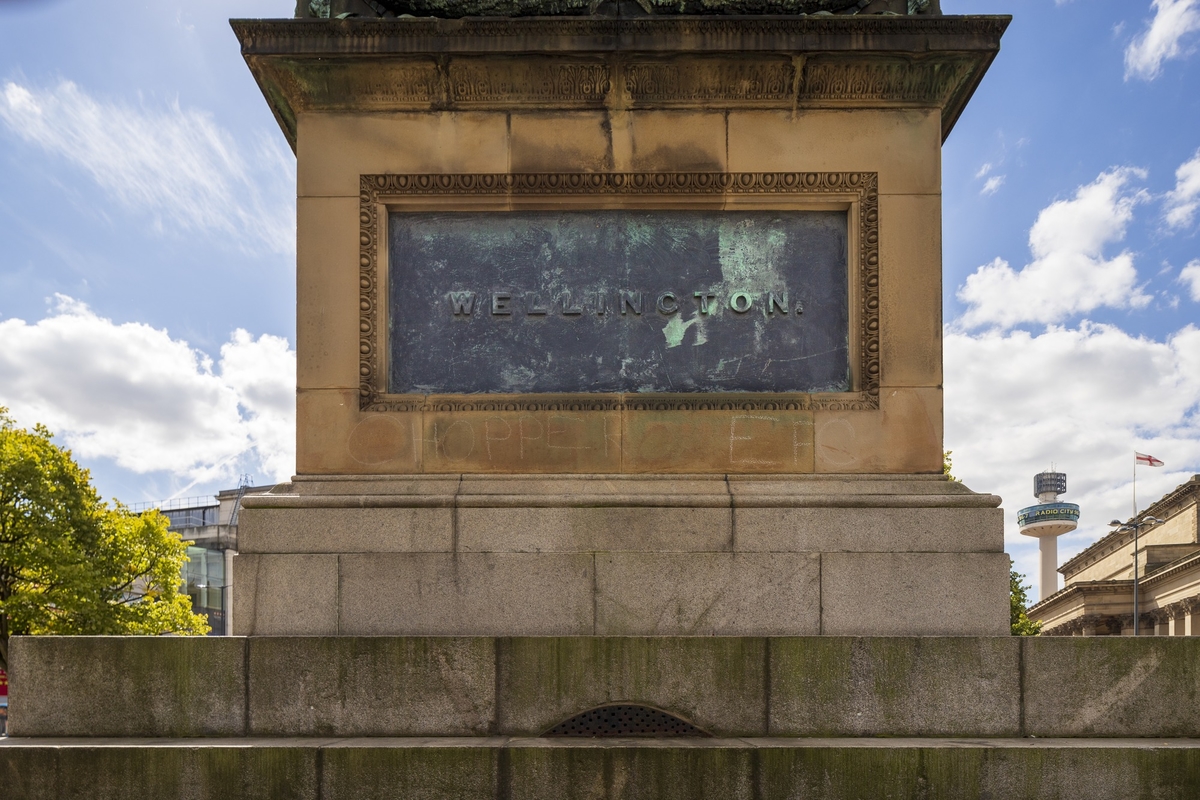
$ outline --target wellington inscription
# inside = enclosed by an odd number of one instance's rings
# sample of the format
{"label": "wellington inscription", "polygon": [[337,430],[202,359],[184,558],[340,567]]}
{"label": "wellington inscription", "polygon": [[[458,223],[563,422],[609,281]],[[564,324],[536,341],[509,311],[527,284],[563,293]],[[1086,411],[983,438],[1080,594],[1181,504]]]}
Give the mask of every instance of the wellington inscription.
{"label": "wellington inscription", "polygon": [[838,392],[850,390],[847,214],[835,211],[755,212],[601,210],[560,212],[391,213],[389,221],[391,393],[690,392]]}

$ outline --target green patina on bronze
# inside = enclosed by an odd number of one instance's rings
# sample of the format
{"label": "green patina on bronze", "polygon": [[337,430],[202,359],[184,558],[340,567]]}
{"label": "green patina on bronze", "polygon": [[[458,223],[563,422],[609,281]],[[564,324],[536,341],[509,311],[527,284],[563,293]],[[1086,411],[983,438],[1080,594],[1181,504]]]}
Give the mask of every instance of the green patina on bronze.
{"label": "green patina on bronze", "polygon": [[306,0],[301,0],[296,16],[326,18],[342,18],[350,16],[406,16],[452,18],[469,17],[512,17],[578,15],[626,16],[632,14],[659,15],[784,15],[886,13],[906,15],[937,13],[938,4],[932,0],[629,0],[625,2],[610,0]]}

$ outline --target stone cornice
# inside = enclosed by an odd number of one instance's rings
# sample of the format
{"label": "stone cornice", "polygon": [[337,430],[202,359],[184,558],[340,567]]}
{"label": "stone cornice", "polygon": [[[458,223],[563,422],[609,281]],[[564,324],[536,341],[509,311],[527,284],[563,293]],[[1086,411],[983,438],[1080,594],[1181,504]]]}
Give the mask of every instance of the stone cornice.
{"label": "stone cornice", "polygon": [[942,110],[943,136],[947,135],[998,51],[1009,17],[733,17],[579,18],[356,20],[234,20],[232,24],[249,65],[290,142],[295,146],[295,116],[308,111],[548,110],[670,108],[755,108],[795,110],[807,107],[933,107]]}
{"label": "stone cornice", "polygon": [[1200,554],[1196,554],[1181,559],[1151,575],[1139,580],[1139,585],[1150,586],[1166,582],[1170,578],[1175,577],[1185,572],[1196,571],[1200,564]]}
{"label": "stone cornice", "polygon": [[625,18],[563,17],[435,19],[258,20],[237,18],[230,22],[241,43],[244,56],[291,55],[389,55],[423,53],[543,53],[635,51],[733,53],[772,51],[877,52],[933,53],[955,51],[995,52],[1012,17],[983,15],[926,17],[856,16],[729,16]]}
{"label": "stone cornice", "polygon": [[1153,516],[1161,518],[1171,516],[1187,507],[1200,501],[1200,475],[1194,475],[1189,481],[1180,485],[1147,508],[1140,516]]}
{"label": "stone cornice", "polygon": [[1109,581],[1098,581],[1078,582],[1069,585],[1029,607],[1027,612],[1031,618],[1035,616],[1051,616],[1049,610],[1074,597],[1082,598],[1089,595],[1112,594],[1131,591],[1133,584],[1132,580],[1111,580]]}
{"label": "stone cornice", "polygon": [[[1131,594],[1133,585],[1132,579],[1081,582],[1072,584],[1031,606],[1027,611],[1031,617],[1051,617],[1064,611],[1062,607],[1074,601],[1082,606],[1087,603],[1087,598],[1105,594]],[[1200,572],[1200,553],[1180,560],[1169,567],[1139,581],[1139,586],[1150,589],[1184,573]],[[1158,609],[1148,609],[1143,616],[1159,613],[1171,614],[1196,607],[1200,602],[1197,598],[1188,598]],[[1058,630],[1075,622],[1077,618],[1042,631],[1047,635],[1059,635]]]}
{"label": "stone cornice", "polygon": [[507,474],[503,476],[449,473],[438,475],[368,476],[332,475],[296,477],[264,494],[245,495],[242,508],[426,508],[430,507],[517,508],[628,507],[930,509],[996,508],[1001,498],[990,494],[978,494],[933,475],[884,475],[876,474],[832,475],[794,474],[752,477],[675,474],[670,475],[588,474]]}
{"label": "stone cornice", "polygon": [[[1167,519],[1194,504],[1200,503],[1200,475],[1194,475],[1190,480],[1180,485],[1163,497],[1153,503],[1138,515],[1138,520],[1150,515],[1162,519]],[[1131,532],[1112,531],[1060,566],[1057,571],[1065,575],[1079,571],[1093,564],[1132,541],[1133,536]]]}
{"label": "stone cornice", "polygon": [[[941,15],[940,8],[929,0],[881,0],[882,6],[867,0],[640,0],[636,3],[607,0],[359,0],[355,3],[350,3],[364,8],[354,16],[393,18],[391,16],[456,18],[481,17],[593,16],[626,18],[652,16],[758,14],[778,15],[904,13]],[[338,17],[336,1],[326,13],[304,13],[302,7],[297,9],[297,18]]]}

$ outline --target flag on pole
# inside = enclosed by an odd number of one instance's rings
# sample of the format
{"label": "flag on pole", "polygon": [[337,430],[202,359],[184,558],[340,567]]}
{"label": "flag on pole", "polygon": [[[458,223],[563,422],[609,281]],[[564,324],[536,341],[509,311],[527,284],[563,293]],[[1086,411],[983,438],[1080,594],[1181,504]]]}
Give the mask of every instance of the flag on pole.
{"label": "flag on pole", "polygon": [[1164,466],[1164,462],[1150,455],[1139,453],[1135,451],[1135,462],[1137,465],[1154,467],[1160,467]]}

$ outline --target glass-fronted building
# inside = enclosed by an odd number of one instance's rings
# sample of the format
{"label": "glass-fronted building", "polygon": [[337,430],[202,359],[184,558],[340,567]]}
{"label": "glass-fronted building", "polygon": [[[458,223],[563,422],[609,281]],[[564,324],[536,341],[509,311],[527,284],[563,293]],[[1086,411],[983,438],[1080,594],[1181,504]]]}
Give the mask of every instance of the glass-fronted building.
{"label": "glass-fronted building", "polygon": [[143,504],[138,510],[156,508],[168,518],[172,530],[180,534],[183,539],[192,542],[187,548],[188,560],[184,568],[182,578],[194,612],[207,616],[211,628],[210,635],[232,635],[233,627],[232,598],[232,560],[237,552],[237,526],[241,500],[244,495],[270,490],[271,486],[259,487],[242,486],[236,489],[224,490],[213,496],[182,498],[160,503]]}

